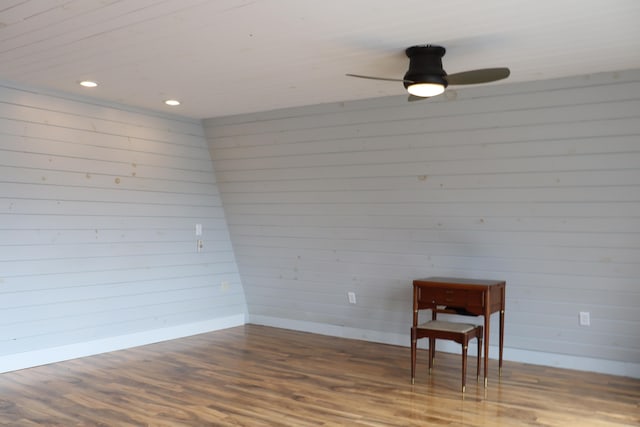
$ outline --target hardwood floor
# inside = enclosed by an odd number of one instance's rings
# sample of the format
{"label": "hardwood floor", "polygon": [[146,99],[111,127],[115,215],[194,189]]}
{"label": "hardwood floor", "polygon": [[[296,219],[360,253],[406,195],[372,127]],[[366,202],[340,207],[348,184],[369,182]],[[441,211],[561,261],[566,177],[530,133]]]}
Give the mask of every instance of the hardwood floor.
{"label": "hardwood floor", "polygon": [[496,360],[490,360],[490,382],[487,390],[475,382],[475,359],[470,357],[467,390],[463,398],[460,392],[460,355],[439,353],[432,376],[427,376],[426,351],[419,351],[416,384],[410,385],[410,349],[251,325],[242,327],[4,374],[0,374],[0,424],[14,426],[419,426],[640,426],[640,380],[613,376],[542,367],[505,361],[503,377],[498,381]]}

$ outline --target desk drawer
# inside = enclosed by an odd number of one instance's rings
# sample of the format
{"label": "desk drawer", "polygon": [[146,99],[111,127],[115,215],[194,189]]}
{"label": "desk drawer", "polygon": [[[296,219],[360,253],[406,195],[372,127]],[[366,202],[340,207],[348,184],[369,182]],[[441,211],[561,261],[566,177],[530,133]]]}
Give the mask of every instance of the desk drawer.
{"label": "desk drawer", "polygon": [[478,307],[482,307],[482,293],[465,290],[436,288],[431,289],[425,288],[421,288],[419,299],[424,302],[438,305],[442,305],[458,307],[467,307],[471,306]]}

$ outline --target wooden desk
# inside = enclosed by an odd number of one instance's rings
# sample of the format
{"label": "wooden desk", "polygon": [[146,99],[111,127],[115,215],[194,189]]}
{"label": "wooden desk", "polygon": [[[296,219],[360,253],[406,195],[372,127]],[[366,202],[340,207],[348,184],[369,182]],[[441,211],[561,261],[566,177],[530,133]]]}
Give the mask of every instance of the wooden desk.
{"label": "wooden desk", "polygon": [[465,279],[441,277],[431,277],[424,279],[417,279],[413,281],[413,326],[418,326],[418,311],[422,309],[432,309],[432,320],[436,319],[437,313],[446,313],[477,316],[482,315],[484,319],[484,385],[486,388],[488,382],[487,377],[490,328],[490,318],[492,313],[500,312],[499,361],[499,369],[500,375],[502,370],[504,335],[505,291],[506,281]]}

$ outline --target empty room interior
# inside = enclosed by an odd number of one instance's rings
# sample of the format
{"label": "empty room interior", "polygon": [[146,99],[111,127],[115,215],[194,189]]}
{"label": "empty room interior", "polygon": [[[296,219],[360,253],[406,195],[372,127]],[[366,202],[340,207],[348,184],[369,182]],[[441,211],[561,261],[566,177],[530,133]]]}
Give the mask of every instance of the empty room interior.
{"label": "empty room interior", "polygon": [[2,0],[0,10],[0,425],[105,426],[639,426],[640,416],[640,2],[633,0],[584,1],[454,0],[448,2],[361,0]]}

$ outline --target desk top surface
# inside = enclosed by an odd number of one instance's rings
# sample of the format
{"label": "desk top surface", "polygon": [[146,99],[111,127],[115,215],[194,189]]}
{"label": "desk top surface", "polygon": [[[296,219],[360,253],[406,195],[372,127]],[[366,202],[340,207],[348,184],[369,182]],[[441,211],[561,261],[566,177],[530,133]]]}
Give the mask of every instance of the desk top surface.
{"label": "desk top surface", "polygon": [[456,286],[454,285],[469,286],[479,286],[484,287],[504,285],[506,281],[496,280],[474,279],[470,279],[446,277],[427,277],[429,278],[417,279],[413,281],[414,286],[426,286],[449,285]]}

